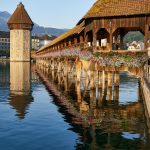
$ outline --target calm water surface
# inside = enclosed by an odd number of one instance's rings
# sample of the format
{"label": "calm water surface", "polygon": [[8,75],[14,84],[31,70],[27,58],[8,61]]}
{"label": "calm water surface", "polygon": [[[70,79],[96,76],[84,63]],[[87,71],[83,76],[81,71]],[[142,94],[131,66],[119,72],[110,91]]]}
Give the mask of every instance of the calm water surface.
{"label": "calm water surface", "polygon": [[[121,76],[120,87],[113,87],[113,89],[106,88],[103,90],[98,89],[89,91],[89,87],[85,89],[85,79],[83,78],[80,84],[75,82],[75,78],[71,74],[68,78],[54,72],[48,73],[47,69],[38,68],[34,65],[31,66],[31,74],[29,64],[17,64],[13,63],[11,64],[4,62],[0,64],[0,150],[72,150],[76,149],[94,150],[104,149],[107,150],[111,149],[126,150],[139,150],[143,149],[148,150],[150,149],[149,138],[145,115],[144,114],[144,109],[140,92],[139,81],[135,76],[132,76],[125,72],[120,73]],[[111,90],[113,94],[111,95]]]}

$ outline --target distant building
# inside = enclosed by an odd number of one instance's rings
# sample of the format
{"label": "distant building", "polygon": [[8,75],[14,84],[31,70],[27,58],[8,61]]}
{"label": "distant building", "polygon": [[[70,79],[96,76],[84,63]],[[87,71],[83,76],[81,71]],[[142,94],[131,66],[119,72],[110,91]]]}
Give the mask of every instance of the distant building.
{"label": "distant building", "polygon": [[50,35],[44,35],[40,37],[40,48],[43,46],[47,44],[56,38],[56,36]]}
{"label": "distant building", "polygon": [[40,36],[32,36],[32,50],[37,50],[41,48],[43,46],[47,44],[56,38],[55,36],[51,35],[44,35]]}
{"label": "distant building", "polygon": [[[32,36],[32,50],[37,50],[41,48],[43,46],[47,44],[51,41],[55,39],[56,37],[52,35],[44,35],[42,36]],[[10,50],[10,32],[8,32],[0,31],[0,50]]]}
{"label": "distant building", "polygon": [[138,41],[134,41],[131,43],[130,44],[128,48],[128,50],[144,50],[144,43],[140,41],[136,42]]}
{"label": "distant building", "polygon": [[40,47],[40,40],[38,36],[32,36],[32,50],[38,50]]}
{"label": "distant building", "polygon": [[10,50],[10,33],[8,32],[0,31],[0,50]]}

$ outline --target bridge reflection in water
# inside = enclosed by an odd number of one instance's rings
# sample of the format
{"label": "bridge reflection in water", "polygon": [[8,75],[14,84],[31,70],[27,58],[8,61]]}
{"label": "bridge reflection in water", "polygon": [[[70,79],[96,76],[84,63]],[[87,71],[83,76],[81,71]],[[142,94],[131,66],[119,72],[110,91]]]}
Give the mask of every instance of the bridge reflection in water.
{"label": "bridge reflection in water", "polygon": [[[144,120],[144,113],[141,95],[140,90],[140,84],[137,90],[138,95],[138,99],[133,102],[128,100],[129,103],[121,103],[119,88],[119,80],[125,84],[128,84],[128,80],[126,79],[119,78],[120,71],[116,72],[114,76],[111,76],[110,72],[105,71],[97,72],[97,79],[99,80],[94,79],[95,83],[93,83],[95,88],[91,87],[91,83],[85,76],[84,72],[82,72],[82,76],[80,82],[78,81],[78,77],[74,76],[73,74],[68,72],[67,74],[62,72],[52,71],[39,65],[37,71],[38,75],[41,79],[49,92],[55,97],[54,102],[59,108],[60,112],[66,115],[64,119],[72,125],[74,130],[80,134],[84,143],[83,147],[79,144],[77,145],[77,149],[83,148],[94,149],[92,150],[99,149],[99,146],[107,149],[118,148],[127,148],[131,147],[138,148],[142,144],[140,139],[144,139],[148,141],[149,136],[148,136]],[[114,79],[111,87],[109,82],[110,82],[109,78]],[[147,143],[145,148],[149,147]],[[130,83],[132,87],[132,80]]]}
{"label": "bridge reflection in water", "polygon": [[[1,65],[0,76],[2,80],[0,86],[4,92],[5,87],[9,86],[9,81],[10,83],[10,91],[8,103],[16,112],[16,116],[22,121],[22,126],[27,127],[26,121],[29,124],[38,124],[41,119],[40,117],[36,123],[34,119],[38,119],[33,117],[33,120],[28,119],[32,116],[33,112],[39,113],[46,115],[52,115],[47,111],[51,110],[51,106],[44,113],[40,110],[34,112],[33,110],[29,113],[30,106],[34,102],[36,98],[32,91],[36,91],[35,89],[39,83],[39,78],[53,99],[53,102],[57,107],[58,112],[63,115],[64,121],[70,124],[69,130],[70,130],[77,134],[79,138],[76,140],[75,149],[90,149],[94,150],[101,149],[148,149],[150,145],[149,144],[150,139],[149,138],[148,129],[146,125],[142,99],[140,91],[140,83],[137,87],[138,81],[135,77],[129,76],[124,72],[117,72],[113,75],[110,75],[110,72],[104,71],[95,72],[96,79],[93,80],[92,85],[88,78],[86,78],[86,74],[82,70],[81,80],[79,81],[76,75],[70,72],[59,72],[50,70],[42,66],[33,64],[30,68],[30,63],[20,63],[16,62],[14,63],[10,63],[10,82],[8,79],[9,69],[8,65]],[[41,136],[45,135],[45,124],[44,127],[40,127],[42,131]],[[16,121],[15,120],[13,130],[17,133],[17,127],[20,130],[19,126],[15,126]],[[27,131],[33,132],[32,126],[28,126]],[[51,120],[46,120],[47,126],[51,126]],[[112,86],[108,86],[111,78],[113,78]],[[34,137],[30,139],[35,138],[35,144],[38,145],[37,138]],[[0,93],[0,97],[5,100],[2,96],[4,95]],[[49,134],[54,132],[46,130]],[[25,116],[28,113],[30,117]],[[40,129],[36,127],[35,130]],[[137,93],[137,96],[133,95]],[[42,102],[38,104],[42,105]],[[45,102],[44,99],[41,101]],[[56,117],[54,120],[59,118]],[[22,68],[21,70],[17,68]],[[47,137],[51,137],[51,135]]]}

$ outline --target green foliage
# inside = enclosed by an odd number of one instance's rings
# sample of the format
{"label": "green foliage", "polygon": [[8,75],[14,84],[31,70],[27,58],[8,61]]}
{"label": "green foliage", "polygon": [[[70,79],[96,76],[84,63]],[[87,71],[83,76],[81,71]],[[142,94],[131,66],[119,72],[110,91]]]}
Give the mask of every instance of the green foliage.
{"label": "green foliage", "polygon": [[121,56],[127,61],[128,61],[132,60],[132,56],[127,55],[123,55],[125,56]]}
{"label": "green foliage", "polygon": [[130,43],[134,41],[143,41],[144,37],[144,35],[142,35],[142,33],[138,31],[134,31],[136,32],[130,32],[125,36],[124,41],[126,43]]}
{"label": "green foliage", "polygon": [[116,52],[110,51],[108,54],[110,56],[114,56],[118,53]]}
{"label": "green foliage", "polygon": [[100,57],[101,55],[101,53],[99,52],[97,52],[95,53],[94,54],[95,57]]}

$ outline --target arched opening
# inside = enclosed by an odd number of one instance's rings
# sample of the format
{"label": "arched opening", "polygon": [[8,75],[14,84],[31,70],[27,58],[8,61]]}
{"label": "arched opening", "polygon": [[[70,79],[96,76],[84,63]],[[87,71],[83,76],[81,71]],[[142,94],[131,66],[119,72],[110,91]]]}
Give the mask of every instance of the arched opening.
{"label": "arched opening", "polygon": [[90,47],[92,46],[93,38],[93,33],[94,32],[90,31],[86,33],[87,38],[87,42],[89,48]]}
{"label": "arched opening", "polygon": [[125,35],[124,40],[124,48],[128,50],[144,50],[144,36],[142,32],[138,31],[130,31]]}
{"label": "arched opening", "polygon": [[78,34],[77,39],[77,43],[80,43],[80,38]]}
{"label": "arched opening", "polygon": [[71,38],[70,36],[71,45],[74,45],[75,43],[74,36],[72,36]]}
{"label": "arched opening", "polygon": [[144,50],[144,34],[142,30],[142,29],[134,27],[135,28],[118,28],[113,34],[113,50]]}
{"label": "arched opening", "polygon": [[109,35],[108,31],[104,28],[100,28],[98,32],[97,33],[97,46],[99,50],[109,49],[108,48],[109,42],[110,42]]}

